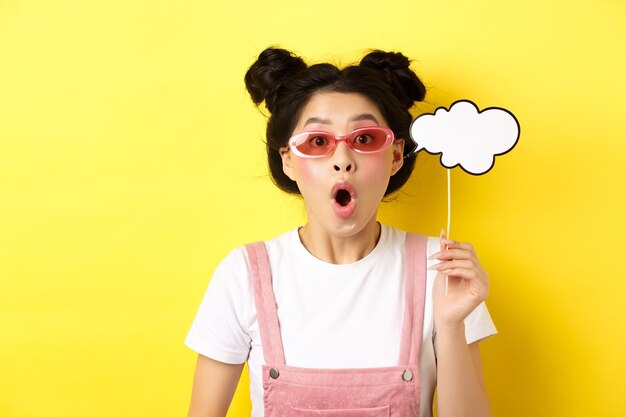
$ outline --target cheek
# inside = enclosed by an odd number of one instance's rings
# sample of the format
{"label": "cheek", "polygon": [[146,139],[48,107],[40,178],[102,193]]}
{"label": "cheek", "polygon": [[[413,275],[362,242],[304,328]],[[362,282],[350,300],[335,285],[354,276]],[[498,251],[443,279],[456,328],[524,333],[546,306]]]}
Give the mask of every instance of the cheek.
{"label": "cheek", "polygon": [[372,157],[366,164],[361,164],[362,173],[372,191],[377,190],[371,195],[379,201],[382,197],[389,183],[391,176],[392,163],[390,159],[381,155],[379,158],[378,154],[376,157]]}
{"label": "cheek", "polygon": [[380,178],[386,180],[388,180],[391,174],[392,163],[392,159],[386,155],[371,155],[368,159],[365,164],[360,165],[367,170],[369,174],[376,178]]}
{"label": "cheek", "polygon": [[294,173],[298,187],[305,201],[307,206],[312,204],[326,194],[321,192],[328,181],[327,167],[318,160],[306,159],[301,159],[295,168]]}
{"label": "cheek", "polygon": [[298,161],[295,171],[297,181],[311,182],[312,181],[322,177],[323,175],[323,164],[315,163],[319,161],[309,159],[302,159]]}
{"label": "cheek", "polygon": [[385,172],[385,173],[389,171],[389,164],[387,160],[383,158],[372,158],[372,160],[367,162],[369,162],[368,165],[369,170],[373,171],[374,172]]}

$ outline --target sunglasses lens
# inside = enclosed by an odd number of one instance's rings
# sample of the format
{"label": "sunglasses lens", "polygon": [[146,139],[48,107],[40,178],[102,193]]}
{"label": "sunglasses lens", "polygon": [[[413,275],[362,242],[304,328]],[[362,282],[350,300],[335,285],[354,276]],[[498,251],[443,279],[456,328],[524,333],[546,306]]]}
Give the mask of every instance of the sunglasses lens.
{"label": "sunglasses lens", "polygon": [[351,132],[345,137],[339,137],[337,138],[330,133],[324,132],[303,132],[295,136],[290,139],[290,146],[302,156],[317,157],[322,157],[330,154],[336,146],[337,140],[346,140],[350,147],[354,150],[360,153],[375,153],[385,149],[393,142],[393,133],[388,129],[381,127],[366,127],[359,128]]}
{"label": "sunglasses lens", "polygon": [[356,151],[367,153],[379,151],[387,145],[388,141],[388,135],[386,131],[381,129],[372,128],[370,129],[359,129],[352,134],[350,139],[353,147]]}
{"label": "sunglasses lens", "polygon": [[334,139],[327,134],[319,132],[304,132],[296,137],[295,146],[299,152],[305,155],[314,156],[322,156],[328,154],[333,147]]}

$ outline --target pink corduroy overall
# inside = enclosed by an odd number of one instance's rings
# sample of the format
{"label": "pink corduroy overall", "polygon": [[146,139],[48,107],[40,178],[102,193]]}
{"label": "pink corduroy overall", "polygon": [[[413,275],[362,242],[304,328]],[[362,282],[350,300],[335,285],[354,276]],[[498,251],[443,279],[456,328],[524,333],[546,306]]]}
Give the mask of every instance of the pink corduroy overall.
{"label": "pink corduroy overall", "polygon": [[248,260],[265,363],[262,367],[264,395],[264,417],[306,417],[310,416],[329,417],[418,417],[420,406],[420,379],[418,363],[422,339],[426,275],[425,236],[407,233],[403,288],[405,303],[398,365],[389,367],[350,369],[322,369],[302,368],[286,365],[285,361],[269,264],[265,245],[261,242],[247,245]]}

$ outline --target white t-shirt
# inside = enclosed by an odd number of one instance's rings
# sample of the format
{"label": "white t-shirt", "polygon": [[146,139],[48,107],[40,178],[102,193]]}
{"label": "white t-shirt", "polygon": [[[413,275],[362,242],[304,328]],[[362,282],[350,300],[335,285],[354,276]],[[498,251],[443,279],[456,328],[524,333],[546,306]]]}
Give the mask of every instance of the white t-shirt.
{"label": "white t-shirt", "polygon": [[[370,254],[355,263],[339,265],[326,263],[311,255],[302,244],[296,228],[266,243],[275,294],[286,365],[310,368],[362,368],[396,366],[398,362],[404,304],[402,287],[405,249],[405,232],[382,224],[379,241]],[[187,346],[205,356],[224,363],[239,364],[248,361],[253,417],[263,417],[263,396],[261,367],[264,362],[256,311],[247,265],[247,254],[243,247],[232,251],[216,269],[185,341]],[[427,278],[422,346],[419,360],[421,383],[421,417],[432,416],[432,400],[436,382],[433,321],[432,288],[437,271],[427,271]],[[465,319],[465,331],[468,344],[497,333],[484,302]],[[439,251],[439,238],[428,238],[427,255]],[[429,266],[439,261],[427,261]]]}

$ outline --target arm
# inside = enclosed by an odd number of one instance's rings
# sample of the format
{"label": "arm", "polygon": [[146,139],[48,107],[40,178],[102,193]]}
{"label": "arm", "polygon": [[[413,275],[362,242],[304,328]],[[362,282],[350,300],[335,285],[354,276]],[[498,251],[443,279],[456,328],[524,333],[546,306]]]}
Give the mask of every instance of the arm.
{"label": "arm", "polygon": [[213,360],[205,356],[199,354],[194,377],[191,401],[188,417],[225,417],[231,402],[243,368],[243,364],[229,364]]}
{"label": "arm", "polygon": [[[432,268],[439,271],[433,290],[436,337],[437,361],[437,408],[439,417],[487,417],[491,415],[489,402],[484,385],[478,343],[466,344],[464,320],[486,297],[489,291],[489,282],[487,274],[481,267],[474,249],[470,244],[453,242],[442,238],[442,248],[448,248],[432,256],[442,262]],[[447,295],[445,287],[446,274],[448,277],[449,283]]]}
{"label": "arm", "polygon": [[489,402],[483,381],[478,341],[467,346],[463,327],[459,329],[447,329],[442,332],[438,332],[437,341],[437,413],[439,417],[455,416],[476,416],[484,417],[491,416],[491,412]]}

